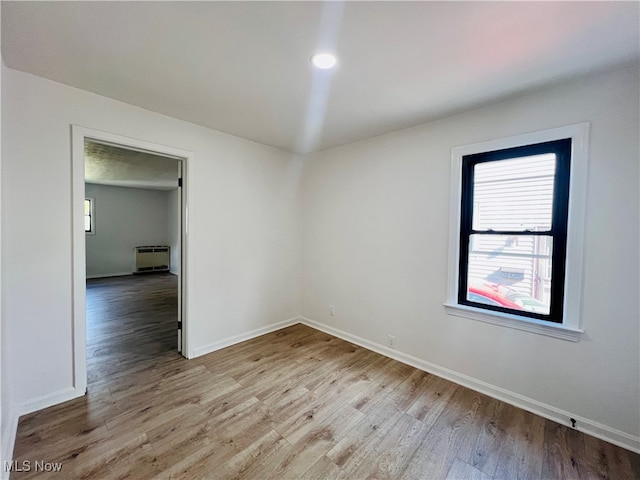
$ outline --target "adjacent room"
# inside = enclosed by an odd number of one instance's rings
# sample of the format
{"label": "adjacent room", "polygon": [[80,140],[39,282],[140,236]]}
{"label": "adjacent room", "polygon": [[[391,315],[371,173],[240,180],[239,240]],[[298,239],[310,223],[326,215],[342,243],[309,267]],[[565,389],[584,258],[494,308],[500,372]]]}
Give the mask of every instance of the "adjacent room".
{"label": "adjacent room", "polygon": [[1,2],[1,147],[0,418],[2,478],[485,479],[640,478],[640,3],[632,2]]}
{"label": "adjacent room", "polygon": [[85,179],[84,197],[87,334],[87,378],[100,378],[107,372],[121,371],[131,364],[137,364],[140,358],[152,358],[165,351],[181,352],[182,340],[179,307],[181,303],[181,248],[182,224],[181,205],[182,189],[181,185],[182,161],[178,159],[85,140],[84,151]]}

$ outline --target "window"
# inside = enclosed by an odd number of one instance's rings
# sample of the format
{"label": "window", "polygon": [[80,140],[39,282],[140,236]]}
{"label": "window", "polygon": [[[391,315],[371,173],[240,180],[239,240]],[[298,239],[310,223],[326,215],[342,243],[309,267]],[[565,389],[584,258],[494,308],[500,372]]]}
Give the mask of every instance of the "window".
{"label": "window", "polygon": [[566,242],[568,210],[571,142],[570,138],[548,142],[462,156],[462,185],[458,303],[493,310],[507,312],[548,321],[562,323]]}
{"label": "window", "polygon": [[95,229],[94,206],[94,198],[85,198],[84,205],[84,215],[85,229],[85,233],[90,234],[95,234]]}
{"label": "window", "polygon": [[578,341],[580,332],[580,298],[582,275],[581,267],[588,124],[582,124],[452,149],[453,156],[448,298],[445,306],[450,314]]}

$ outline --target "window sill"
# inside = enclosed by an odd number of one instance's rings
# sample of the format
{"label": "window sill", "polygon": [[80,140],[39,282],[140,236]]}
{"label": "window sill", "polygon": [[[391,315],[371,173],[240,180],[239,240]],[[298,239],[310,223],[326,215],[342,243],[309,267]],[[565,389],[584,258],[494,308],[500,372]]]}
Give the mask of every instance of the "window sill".
{"label": "window sill", "polygon": [[565,325],[551,323],[510,314],[498,312],[493,312],[463,305],[447,303],[444,303],[445,311],[450,315],[476,320],[534,333],[553,337],[575,342],[579,341],[584,331],[580,329],[572,328]]}

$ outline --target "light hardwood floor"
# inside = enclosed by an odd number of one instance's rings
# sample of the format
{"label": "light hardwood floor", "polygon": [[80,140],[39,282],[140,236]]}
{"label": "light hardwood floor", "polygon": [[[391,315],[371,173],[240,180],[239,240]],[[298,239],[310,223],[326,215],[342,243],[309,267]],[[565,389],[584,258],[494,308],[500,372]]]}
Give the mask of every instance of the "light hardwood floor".
{"label": "light hardwood floor", "polygon": [[[25,416],[20,421],[15,451],[16,461],[31,460],[31,472],[14,472],[12,478],[73,478],[288,479],[567,479],[571,478],[640,479],[640,456],[300,324],[189,361],[179,356],[175,348],[176,278],[168,274],[89,281],[87,290],[89,390],[85,397]],[[33,471],[35,461],[62,462],[62,470],[58,475]]]}

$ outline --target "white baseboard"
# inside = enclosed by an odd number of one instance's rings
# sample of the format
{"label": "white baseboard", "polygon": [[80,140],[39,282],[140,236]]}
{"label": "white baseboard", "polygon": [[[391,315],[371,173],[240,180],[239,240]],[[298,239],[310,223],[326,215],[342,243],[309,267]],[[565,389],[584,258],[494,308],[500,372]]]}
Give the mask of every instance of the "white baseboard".
{"label": "white baseboard", "polygon": [[74,387],[69,387],[56,392],[32,399],[17,406],[15,410],[19,416],[24,415],[80,397],[87,393],[83,390],[79,390]]}
{"label": "white baseboard", "polygon": [[0,479],[5,480],[9,480],[10,472],[6,471],[4,467],[4,462],[12,460],[17,431],[19,416],[16,412],[10,411],[9,415],[9,421],[5,424],[2,425],[2,449],[1,453],[2,457],[1,459],[2,468],[0,472]]}
{"label": "white baseboard", "polygon": [[4,472],[4,461],[11,461],[13,454],[19,420],[21,416],[83,396],[86,392],[73,387],[69,387],[62,390],[30,400],[19,405],[13,406],[10,410],[8,425],[3,425],[2,438],[2,472],[0,476],[1,479],[9,478],[9,472]]}
{"label": "white baseboard", "polygon": [[211,344],[196,348],[188,352],[188,357],[189,359],[198,357],[251,339],[301,322],[300,317],[295,317],[241,334],[230,337]]}
{"label": "white baseboard", "polygon": [[106,278],[122,276],[128,276],[133,275],[133,272],[129,271],[128,272],[110,273],[103,274],[89,275],[86,276],[87,279]]}
{"label": "white baseboard", "polygon": [[563,410],[491,384],[482,381],[387,347],[305,317],[300,317],[300,322],[308,326],[340,338],[406,364],[448,380],[553,421],[571,427],[570,418],[576,419],[576,429],[584,433],[637,453],[640,453],[640,437],[612,428],[597,422]]}

